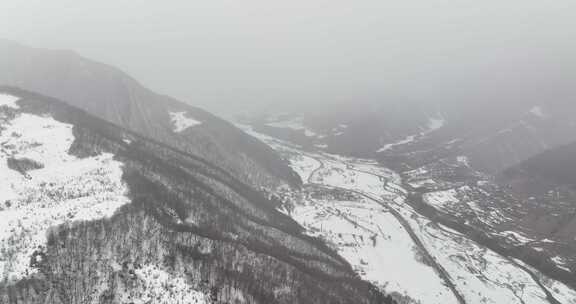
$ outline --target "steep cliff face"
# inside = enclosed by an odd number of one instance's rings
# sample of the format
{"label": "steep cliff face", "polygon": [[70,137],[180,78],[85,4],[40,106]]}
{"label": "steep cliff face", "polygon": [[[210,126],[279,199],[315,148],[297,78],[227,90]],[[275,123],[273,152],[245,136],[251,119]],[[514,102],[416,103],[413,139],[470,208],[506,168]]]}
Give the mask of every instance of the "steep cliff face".
{"label": "steep cliff face", "polygon": [[228,172],[201,159],[159,142],[154,142],[56,100],[16,89],[3,88],[0,97],[0,189],[3,199],[0,210],[0,303],[192,303],[391,303],[390,299],[356,276],[348,263],[320,241],[302,234],[300,226],[287,216],[277,211],[272,203]]}
{"label": "steep cliff face", "polygon": [[198,156],[227,170],[237,177],[254,186],[274,186],[281,182],[287,182],[293,185],[299,185],[299,179],[288,167],[284,160],[280,159],[270,148],[226,122],[200,109],[151,91],[126,74],[110,66],[88,60],[70,51],[43,50],[26,47],[12,42],[0,40],[0,84],[15,86],[57,98],[101,118],[190,154]]}

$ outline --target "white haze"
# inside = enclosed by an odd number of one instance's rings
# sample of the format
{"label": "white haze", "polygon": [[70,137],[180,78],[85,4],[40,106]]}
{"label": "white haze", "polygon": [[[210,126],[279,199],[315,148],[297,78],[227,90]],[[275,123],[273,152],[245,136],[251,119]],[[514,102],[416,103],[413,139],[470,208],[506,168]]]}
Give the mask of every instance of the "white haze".
{"label": "white haze", "polygon": [[481,1],[431,0],[409,1],[360,0],[356,1],[318,0],[268,1],[263,0],[159,1],[113,0],[87,1],[53,0],[0,1],[0,36],[36,47],[74,50],[87,57],[119,67],[155,90],[217,112],[259,108],[304,105],[322,106],[333,103],[382,102],[409,100],[420,102],[488,102],[564,100],[572,103],[576,84],[576,0],[491,0]]}

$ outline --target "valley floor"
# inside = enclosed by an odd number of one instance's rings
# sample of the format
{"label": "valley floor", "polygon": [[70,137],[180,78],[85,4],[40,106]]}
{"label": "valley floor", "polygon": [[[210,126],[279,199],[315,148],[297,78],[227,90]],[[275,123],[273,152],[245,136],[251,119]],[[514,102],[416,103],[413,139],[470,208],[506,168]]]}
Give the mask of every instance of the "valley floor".
{"label": "valley floor", "polygon": [[251,132],[286,157],[305,183],[302,193],[295,194],[285,189],[279,191],[279,195],[292,200],[287,212],[306,229],[308,234],[322,238],[342,255],[363,279],[370,281],[386,292],[393,295],[402,303],[527,303],[554,303],[571,304],[576,303],[576,292],[562,283],[546,277],[534,269],[521,262],[499,254],[469,239],[462,234],[437,223],[418,213],[407,203],[408,191],[402,187],[402,180],[398,174],[371,161],[302,150],[298,147],[262,134]]}

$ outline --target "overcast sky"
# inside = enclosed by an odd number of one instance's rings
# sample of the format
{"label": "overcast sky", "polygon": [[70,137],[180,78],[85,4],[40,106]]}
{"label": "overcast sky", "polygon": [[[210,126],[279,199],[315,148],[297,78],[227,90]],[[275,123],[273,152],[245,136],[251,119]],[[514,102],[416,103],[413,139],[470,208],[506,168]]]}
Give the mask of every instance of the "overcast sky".
{"label": "overcast sky", "polygon": [[423,0],[419,1],[355,0],[299,0],[281,1],[265,0],[149,1],[105,0],[93,1],[41,0],[1,0],[0,5],[0,37],[15,40],[31,46],[74,50],[87,57],[119,67],[152,89],[213,110],[283,104],[320,104],[363,101],[381,102],[406,99],[436,102],[442,100],[481,101],[488,99],[573,99],[576,78],[576,1],[572,0]]}

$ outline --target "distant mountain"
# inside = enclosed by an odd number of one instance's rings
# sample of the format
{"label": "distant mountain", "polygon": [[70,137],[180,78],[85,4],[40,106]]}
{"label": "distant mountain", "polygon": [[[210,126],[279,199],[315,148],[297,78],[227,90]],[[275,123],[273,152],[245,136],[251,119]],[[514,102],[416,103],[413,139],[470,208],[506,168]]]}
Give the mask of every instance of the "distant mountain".
{"label": "distant mountain", "polygon": [[349,264],[319,240],[302,234],[302,228],[286,215],[277,211],[273,203],[226,171],[203,160],[157,141],[153,141],[54,99],[14,88],[0,88],[0,303],[7,303],[257,303],[391,303],[374,286],[357,278]]}
{"label": "distant mountain", "polygon": [[273,113],[243,119],[261,132],[285,139],[307,147],[316,147],[329,152],[378,159],[385,165],[400,170],[414,169],[444,157],[466,157],[469,164],[485,173],[494,174],[523,161],[548,149],[576,141],[576,104],[565,101],[543,101],[539,105],[521,101],[473,103],[425,103],[396,101],[382,101],[381,104],[371,103],[359,103],[352,105],[332,106],[321,111],[309,112],[304,109],[299,112],[280,115]]}
{"label": "distant mountain", "polygon": [[135,80],[116,68],[86,59],[71,51],[50,50],[31,48],[10,41],[0,40],[0,84],[16,86],[60,99],[103,119],[168,145],[179,150],[202,158],[221,167],[252,186],[275,186],[282,182],[298,185],[300,181],[283,160],[270,148],[226,122],[205,111],[174,99],[154,92],[144,87]]}
{"label": "distant mountain", "polygon": [[381,166],[392,170],[400,176],[402,186],[408,193],[405,202],[427,218],[459,232],[468,238],[504,256],[520,260],[550,277],[576,289],[576,240],[576,209],[575,168],[576,144],[568,144],[576,141],[576,104],[565,102],[543,101],[540,105],[520,101],[500,104],[493,102],[482,104],[438,104],[433,107],[414,103],[390,103],[386,105],[360,104],[330,108],[314,114],[285,113],[246,117],[242,120],[259,132],[300,145],[304,151],[326,152],[378,160]]}

